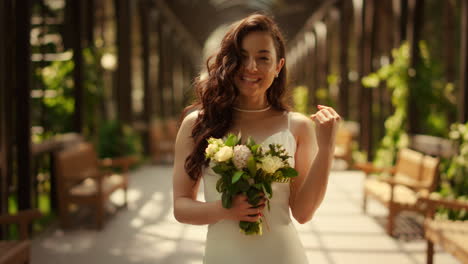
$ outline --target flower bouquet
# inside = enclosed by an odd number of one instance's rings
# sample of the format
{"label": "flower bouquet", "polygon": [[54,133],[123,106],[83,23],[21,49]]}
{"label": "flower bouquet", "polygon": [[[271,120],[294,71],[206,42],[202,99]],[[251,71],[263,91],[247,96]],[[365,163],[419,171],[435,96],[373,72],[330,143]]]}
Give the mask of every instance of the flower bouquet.
{"label": "flower bouquet", "polygon": [[[268,211],[270,208],[269,200],[273,195],[271,184],[274,182],[289,182],[291,178],[298,175],[297,171],[291,167],[288,161],[290,157],[284,148],[279,144],[271,144],[267,147],[257,144],[249,137],[246,144],[240,144],[242,138],[229,133],[225,139],[212,138],[208,139],[208,145],[205,151],[206,158],[210,160],[210,166],[215,173],[221,176],[216,185],[216,190],[222,194],[222,206],[225,208],[231,208],[234,196],[242,193],[246,195],[249,203],[256,208],[263,197],[267,198]],[[252,222],[240,221],[239,226],[241,232],[247,235],[262,235],[262,227],[263,217],[256,222]]]}

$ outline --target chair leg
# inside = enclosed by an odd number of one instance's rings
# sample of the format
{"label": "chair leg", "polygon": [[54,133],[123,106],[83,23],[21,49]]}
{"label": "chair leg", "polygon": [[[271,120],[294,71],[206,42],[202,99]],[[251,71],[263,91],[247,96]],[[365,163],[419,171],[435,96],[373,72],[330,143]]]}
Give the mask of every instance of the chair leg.
{"label": "chair leg", "polygon": [[363,194],[362,209],[363,213],[367,213],[367,196],[365,192],[365,190]]}
{"label": "chair leg", "polygon": [[433,264],[434,245],[433,244],[428,238],[427,240],[427,250],[426,263],[429,264]]}
{"label": "chair leg", "polygon": [[127,208],[128,208],[128,189],[126,186],[124,189],[124,207]]}
{"label": "chair leg", "polygon": [[391,205],[390,204],[389,211],[389,212],[387,224],[387,233],[388,235],[393,236],[393,232],[395,223],[395,218],[396,214],[394,210],[393,210]]}
{"label": "chair leg", "polygon": [[104,203],[101,199],[96,205],[96,226],[98,230],[101,230],[103,226],[105,211],[104,207]]}
{"label": "chair leg", "polygon": [[69,208],[68,209],[69,205],[68,202],[64,201],[61,201],[62,205],[60,206],[59,207],[59,215],[61,227],[65,229],[70,227]]}

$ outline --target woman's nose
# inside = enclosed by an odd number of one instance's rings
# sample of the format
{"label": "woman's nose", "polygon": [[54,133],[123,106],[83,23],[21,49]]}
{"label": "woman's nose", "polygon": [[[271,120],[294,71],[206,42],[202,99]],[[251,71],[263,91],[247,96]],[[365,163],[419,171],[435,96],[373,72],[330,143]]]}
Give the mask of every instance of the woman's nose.
{"label": "woman's nose", "polygon": [[256,63],[254,59],[250,58],[247,58],[245,64],[245,68],[250,71],[256,71],[257,69]]}

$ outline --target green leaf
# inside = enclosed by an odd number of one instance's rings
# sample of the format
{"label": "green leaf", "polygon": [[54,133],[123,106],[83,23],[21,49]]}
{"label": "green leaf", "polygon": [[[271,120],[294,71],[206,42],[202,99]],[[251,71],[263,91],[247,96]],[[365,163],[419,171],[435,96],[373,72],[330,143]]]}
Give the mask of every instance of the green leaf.
{"label": "green leaf", "polygon": [[258,148],[259,150],[260,145],[256,144],[258,145],[253,145],[251,148],[251,152],[253,153],[257,153]]}
{"label": "green leaf", "polygon": [[263,184],[262,183],[258,183],[251,186],[253,186],[253,187],[259,190],[263,190]]}
{"label": "green leaf", "polygon": [[281,171],[283,175],[283,177],[292,178],[292,177],[296,177],[298,174],[298,173],[294,168],[288,167],[289,168],[285,168],[281,169]]}
{"label": "green leaf", "polygon": [[250,147],[250,146],[254,146],[255,144],[254,140],[249,136],[247,140],[246,145]]}
{"label": "green leaf", "polygon": [[251,176],[254,177],[255,177],[257,169],[256,171],[256,162],[252,155],[251,158],[250,156],[247,163],[247,167]]}
{"label": "green leaf", "polygon": [[238,189],[242,192],[247,192],[249,190],[250,186],[244,179],[243,181],[239,181],[237,184]]}
{"label": "green leaf", "polygon": [[268,197],[270,199],[272,198],[273,194],[272,192],[272,188],[270,183],[263,183],[263,189],[265,193]]}
{"label": "green leaf", "polygon": [[232,196],[227,192],[223,192],[222,195],[222,204],[224,208],[231,208],[232,204]]}
{"label": "green leaf", "polygon": [[220,178],[217,182],[216,186],[216,190],[220,193],[224,191],[225,188],[223,178]]}
{"label": "green leaf", "polygon": [[243,171],[236,171],[233,176],[232,178],[232,182],[233,184],[237,182],[241,177],[244,173]]}
{"label": "green leaf", "polygon": [[225,145],[228,146],[232,147],[236,145],[238,141],[237,137],[233,134],[228,134],[228,137],[226,141],[225,140]]}
{"label": "green leaf", "polygon": [[215,173],[220,174],[220,175],[228,171],[229,171],[230,167],[223,163],[222,163],[215,165],[212,169]]}

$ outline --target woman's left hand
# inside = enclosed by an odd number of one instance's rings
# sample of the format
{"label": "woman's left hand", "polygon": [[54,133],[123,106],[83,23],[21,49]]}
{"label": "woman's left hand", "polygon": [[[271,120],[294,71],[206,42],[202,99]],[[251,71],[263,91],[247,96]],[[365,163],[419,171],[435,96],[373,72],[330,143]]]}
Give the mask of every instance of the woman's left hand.
{"label": "woman's left hand", "polygon": [[337,129],[341,120],[341,118],[336,112],[333,108],[326,106],[318,105],[319,111],[309,117],[315,122],[316,126],[316,133],[317,143],[320,151],[322,150],[334,152],[334,146],[336,134]]}

